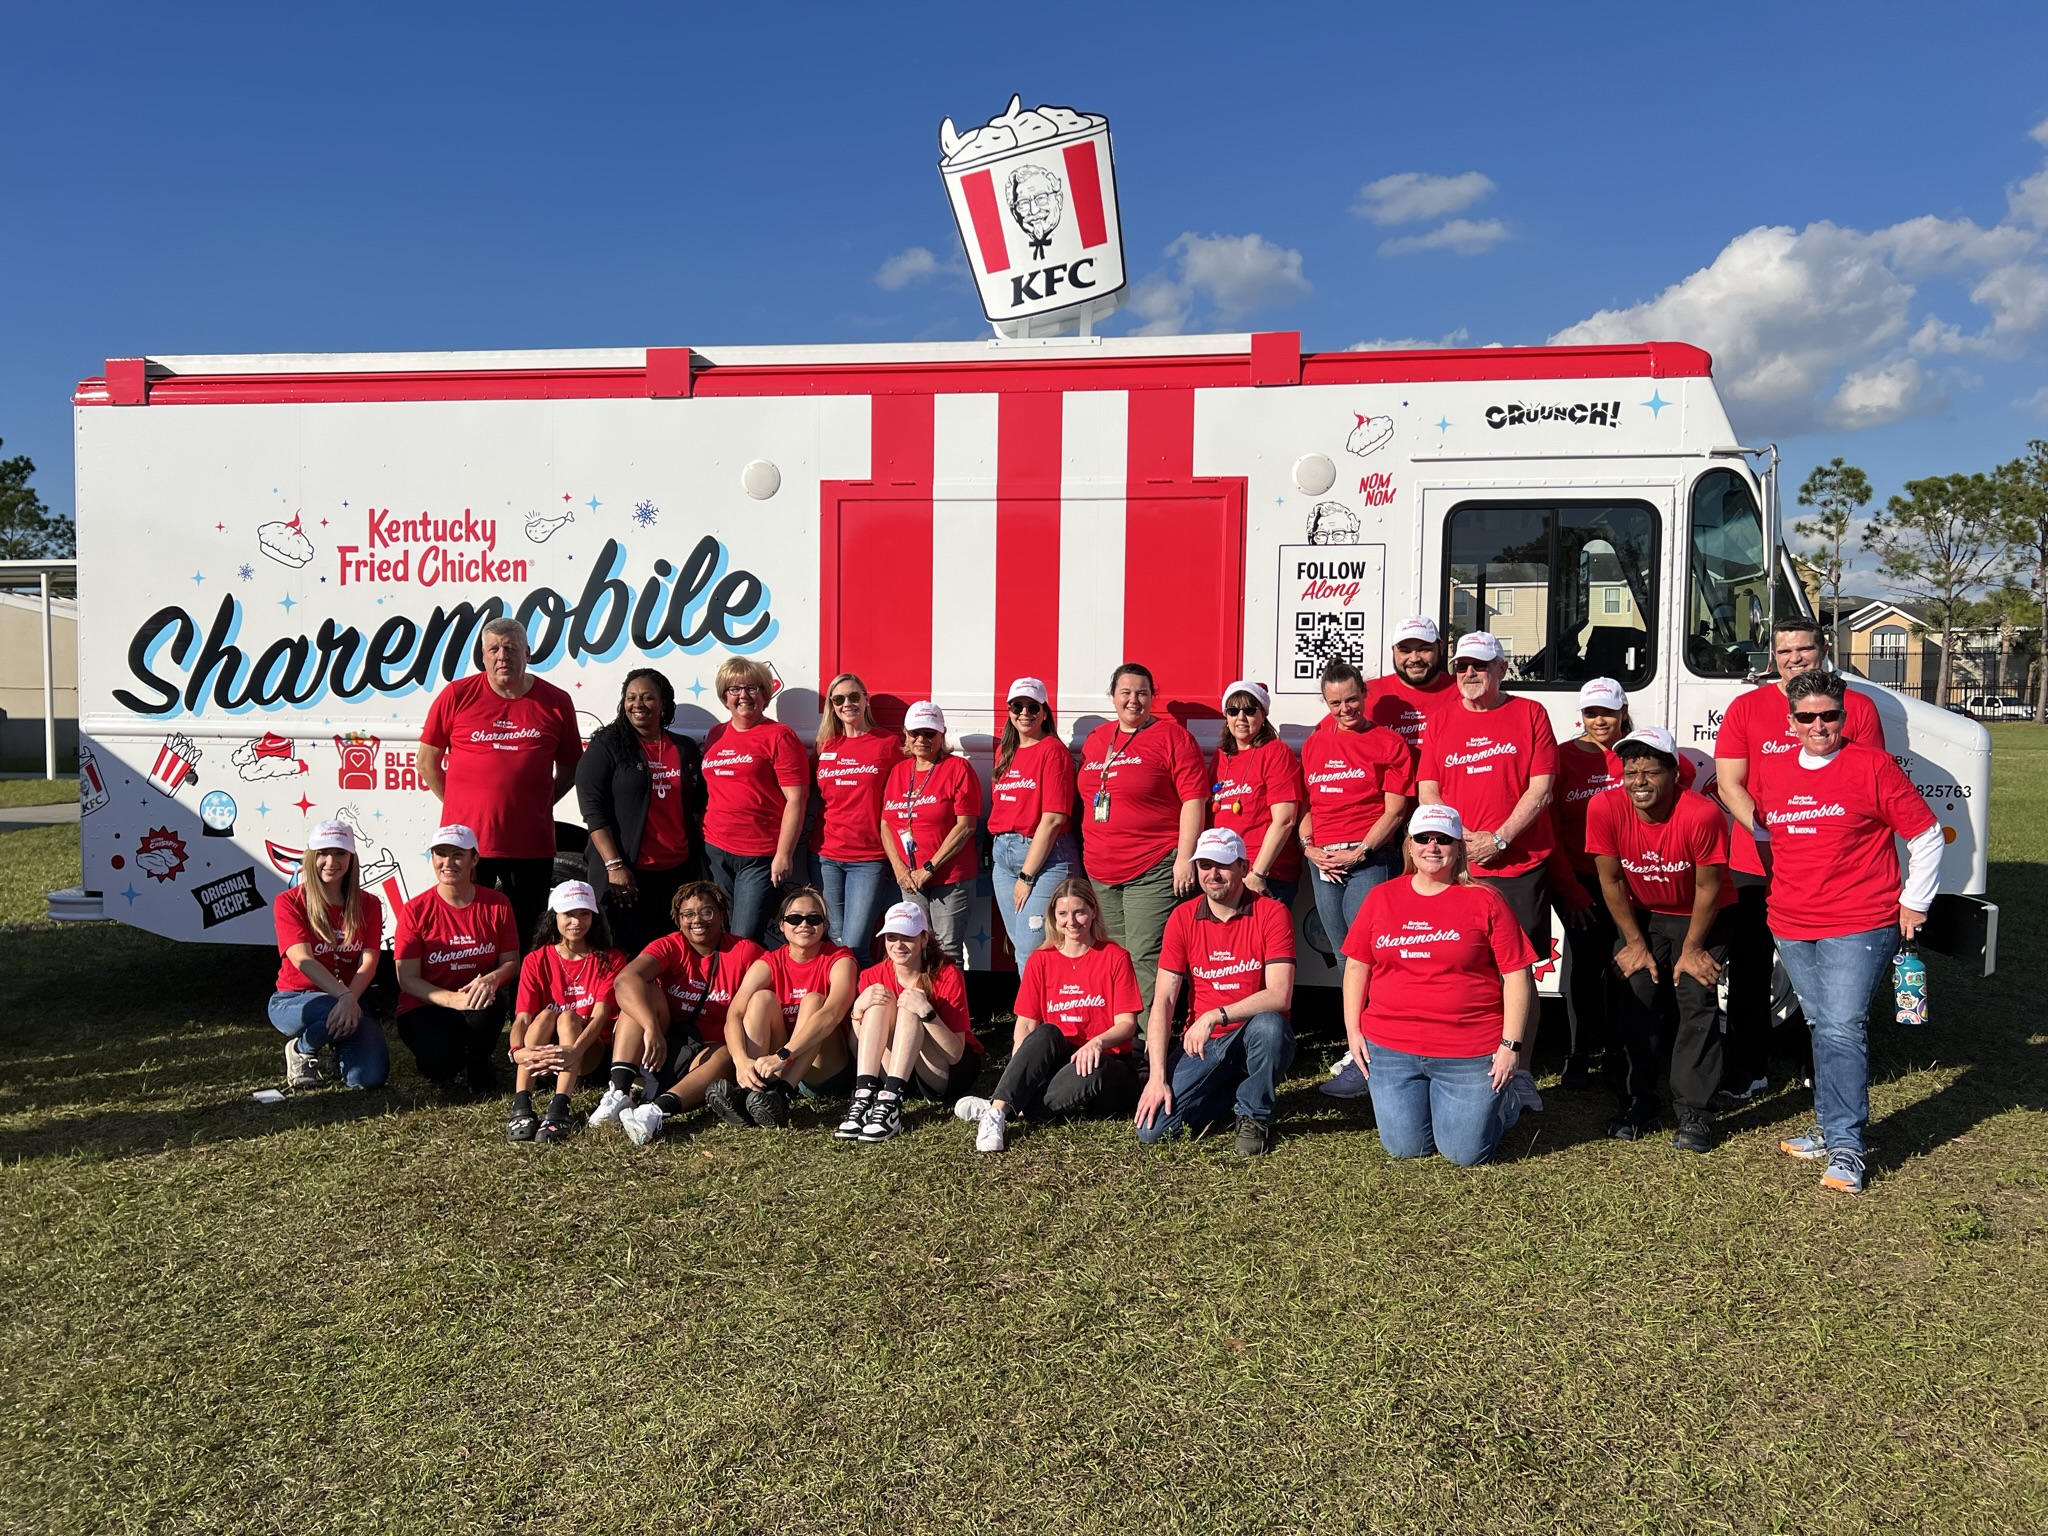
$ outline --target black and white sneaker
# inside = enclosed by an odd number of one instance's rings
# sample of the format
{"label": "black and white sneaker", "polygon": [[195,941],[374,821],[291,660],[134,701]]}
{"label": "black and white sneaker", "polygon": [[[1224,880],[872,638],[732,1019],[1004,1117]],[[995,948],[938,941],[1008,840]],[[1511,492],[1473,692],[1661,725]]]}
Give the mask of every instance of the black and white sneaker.
{"label": "black and white sneaker", "polygon": [[877,1092],[871,1088],[858,1088],[854,1092],[845,1117],[835,1130],[835,1139],[846,1140],[859,1140],[867,1114]]}
{"label": "black and white sneaker", "polygon": [[774,1078],[765,1088],[749,1091],[744,1097],[744,1111],[756,1127],[778,1129],[788,1127],[790,1115],[790,1091],[787,1084],[779,1078]]}
{"label": "black and white sneaker", "polygon": [[531,1142],[535,1140],[541,1124],[540,1119],[530,1112],[515,1112],[507,1124],[506,1132],[508,1140],[515,1142]]}
{"label": "black and white sneaker", "polygon": [[749,1116],[743,1102],[743,1098],[736,1082],[730,1078],[721,1078],[708,1085],[704,1103],[722,1123],[737,1129],[752,1129],[755,1123]]}
{"label": "black and white sneaker", "polygon": [[284,1041],[284,1054],[287,1088],[294,1090],[311,1089],[319,1086],[326,1080],[319,1054],[301,1051],[297,1037]]}
{"label": "black and white sneaker", "polygon": [[902,1100],[897,1094],[877,1093],[868,1108],[859,1132],[859,1138],[863,1144],[876,1144],[896,1137],[902,1131]]}

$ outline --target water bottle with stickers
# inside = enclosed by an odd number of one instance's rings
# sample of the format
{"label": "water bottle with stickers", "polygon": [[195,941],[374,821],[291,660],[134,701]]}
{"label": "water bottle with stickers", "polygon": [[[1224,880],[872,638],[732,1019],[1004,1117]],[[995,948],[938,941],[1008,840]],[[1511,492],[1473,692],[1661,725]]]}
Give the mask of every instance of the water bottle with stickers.
{"label": "water bottle with stickers", "polygon": [[1927,1024],[1927,969],[1915,945],[1910,941],[1902,945],[1894,960],[1894,980],[1896,1007],[1896,1021],[1900,1026],[1919,1027]]}

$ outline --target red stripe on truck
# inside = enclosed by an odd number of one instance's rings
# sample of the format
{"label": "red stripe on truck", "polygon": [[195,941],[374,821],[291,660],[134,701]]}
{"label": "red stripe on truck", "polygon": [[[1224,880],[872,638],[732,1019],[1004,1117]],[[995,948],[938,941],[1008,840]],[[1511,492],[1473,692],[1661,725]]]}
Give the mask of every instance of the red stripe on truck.
{"label": "red stripe on truck", "polygon": [[[1046,683],[1050,698],[1058,700],[1059,602],[1061,571],[1061,486],[1064,402],[1060,394],[1012,393],[1000,397],[998,424],[994,690],[1004,690],[1017,676],[1037,676]],[[994,704],[999,728],[1008,702],[998,694]]]}

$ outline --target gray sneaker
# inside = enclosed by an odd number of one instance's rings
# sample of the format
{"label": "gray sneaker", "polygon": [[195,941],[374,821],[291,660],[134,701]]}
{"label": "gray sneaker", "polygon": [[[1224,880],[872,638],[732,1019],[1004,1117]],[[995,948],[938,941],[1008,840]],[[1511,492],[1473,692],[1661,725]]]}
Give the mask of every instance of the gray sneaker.
{"label": "gray sneaker", "polygon": [[1272,1128],[1266,1123],[1249,1116],[1240,1116],[1236,1122],[1235,1153],[1242,1158],[1266,1155],[1271,1149]]}
{"label": "gray sneaker", "polygon": [[308,1089],[320,1086],[326,1080],[320,1056],[300,1051],[297,1038],[285,1040],[284,1047],[286,1080],[288,1089]]}

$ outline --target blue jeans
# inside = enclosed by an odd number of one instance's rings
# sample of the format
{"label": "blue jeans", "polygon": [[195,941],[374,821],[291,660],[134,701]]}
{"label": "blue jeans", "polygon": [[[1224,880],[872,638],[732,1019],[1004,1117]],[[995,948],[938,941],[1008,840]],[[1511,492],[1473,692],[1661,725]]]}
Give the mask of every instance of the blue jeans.
{"label": "blue jeans", "polygon": [[772,914],[774,892],[769,878],[773,862],[772,855],[750,856],[731,853],[706,843],[703,850],[706,874],[727,896],[731,907],[727,931],[773,948],[781,942]]}
{"label": "blue jeans", "polygon": [[371,1088],[383,1085],[389,1076],[389,1048],[381,1023],[367,1011],[361,1013],[354,1031],[346,1037],[330,1039],[325,1023],[339,1000],[321,991],[277,991],[268,1002],[268,1019],[279,1033],[311,1048],[309,1056],[328,1044],[333,1044],[343,1081],[350,1088]]}
{"label": "blue jeans", "polygon": [[1826,1149],[1863,1155],[1869,1117],[1867,1015],[1873,995],[1889,969],[1900,939],[1896,924],[1869,931],[1814,940],[1777,940],[1778,951],[1812,1032],[1816,1115]]}
{"label": "blue jeans", "polygon": [[1226,1118],[1226,1105],[1238,1115],[1272,1126],[1277,1087],[1291,1065],[1296,1048],[1288,1017],[1276,1010],[1259,1013],[1220,1041],[1212,1040],[1202,1058],[1177,1051],[1168,1068],[1173,1101],[1172,1112],[1158,1115],[1150,1127],[1137,1127],[1137,1138],[1148,1146],[1185,1131],[1202,1131]]}
{"label": "blue jeans", "polygon": [[1014,884],[1024,867],[1032,839],[1023,833],[1009,832],[996,835],[993,841],[992,899],[1012,946],[1020,975],[1030,953],[1042,945],[1046,937],[1047,912],[1051,895],[1060,883],[1074,873],[1079,859],[1072,837],[1062,832],[1056,839],[1021,912],[1013,908]]}
{"label": "blue jeans", "polygon": [[868,941],[874,930],[884,890],[896,890],[887,860],[851,862],[821,857],[817,860],[819,886],[823,893],[833,940],[851,950],[863,968],[870,963]]}
{"label": "blue jeans", "polygon": [[1490,1083],[1491,1057],[1453,1058],[1419,1056],[1376,1044],[1368,1038],[1369,1088],[1383,1149],[1394,1158],[1419,1158],[1438,1152],[1455,1164],[1469,1167],[1490,1159],[1502,1135],[1519,1117],[1521,1103],[1511,1087],[1496,1094]]}
{"label": "blue jeans", "polygon": [[1305,860],[1302,878],[1311,886],[1316,910],[1336,961],[1340,979],[1347,962],[1341,947],[1367,895],[1400,868],[1399,845],[1397,841],[1373,853],[1338,882],[1326,881],[1313,864]]}

